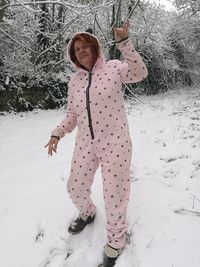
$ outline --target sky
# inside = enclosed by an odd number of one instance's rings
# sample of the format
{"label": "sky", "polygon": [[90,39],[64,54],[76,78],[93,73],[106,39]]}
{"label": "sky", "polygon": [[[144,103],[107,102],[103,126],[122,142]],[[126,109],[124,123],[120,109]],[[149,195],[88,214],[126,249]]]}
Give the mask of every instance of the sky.
{"label": "sky", "polygon": [[164,6],[166,10],[174,10],[175,9],[173,5],[172,4],[172,0],[151,0],[151,2],[156,2],[158,5],[159,3]]}

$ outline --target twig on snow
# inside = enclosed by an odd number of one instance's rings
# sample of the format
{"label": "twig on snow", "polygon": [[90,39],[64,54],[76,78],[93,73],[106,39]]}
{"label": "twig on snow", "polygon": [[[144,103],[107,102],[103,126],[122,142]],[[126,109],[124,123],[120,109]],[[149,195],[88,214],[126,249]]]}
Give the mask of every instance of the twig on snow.
{"label": "twig on snow", "polygon": [[190,195],[200,203],[200,199],[199,199],[194,195],[192,194]]}
{"label": "twig on snow", "polygon": [[146,248],[149,248],[154,239],[155,235],[153,235],[153,236],[149,242],[146,246]]}
{"label": "twig on snow", "polygon": [[183,209],[174,210],[174,212],[179,214],[190,213],[194,215],[200,216],[200,212],[189,210],[182,208]]}
{"label": "twig on snow", "polygon": [[129,233],[127,233],[126,239],[128,244],[130,245],[131,243],[131,239],[133,235],[133,230],[134,224],[135,226],[138,222],[140,218],[139,216],[134,223],[132,225]]}

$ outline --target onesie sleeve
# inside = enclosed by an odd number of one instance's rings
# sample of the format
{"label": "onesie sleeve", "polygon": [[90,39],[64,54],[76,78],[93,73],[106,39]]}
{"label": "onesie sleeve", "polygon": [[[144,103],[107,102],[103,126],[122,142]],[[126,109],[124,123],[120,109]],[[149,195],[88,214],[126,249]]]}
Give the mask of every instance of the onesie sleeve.
{"label": "onesie sleeve", "polygon": [[74,98],[72,89],[73,85],[73,82],[71,78],[68,84],[68,89],[67,104],[67,108],[66,115],[65,117],[57,127],[52,131],[51,136],[55,136],[59,138],[59,139],[63,137],[64,137],[65,134],[68,133],[72,132],[75,127],[76,127],[77,123],[77,115],[74,108],[73,104],[73,100]]}
{"label": "onesie sleeve", "polygon": [[122,83],[136,83],[143,80],[147,77],[148,73],[148,71],[141,57],[138,52],[136,52],[132,43],[130,39],[117,43],[117,47],[121,52],[126,62],[122,62],[121,65],[120,71],[121,79]]}

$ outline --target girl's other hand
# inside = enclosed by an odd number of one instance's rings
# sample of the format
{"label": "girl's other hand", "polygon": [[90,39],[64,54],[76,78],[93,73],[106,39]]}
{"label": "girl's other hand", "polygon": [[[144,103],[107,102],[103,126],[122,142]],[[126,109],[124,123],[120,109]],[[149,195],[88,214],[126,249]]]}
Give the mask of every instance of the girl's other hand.
{"label": "girl's other hand", "polygon": [[55,137],[51,137],[47,144],[43,147],[45,148],[48,147],[48,155],[52,156],[54,151],[56,154],[57,152],[57,147],[59,140],[59,139]]}

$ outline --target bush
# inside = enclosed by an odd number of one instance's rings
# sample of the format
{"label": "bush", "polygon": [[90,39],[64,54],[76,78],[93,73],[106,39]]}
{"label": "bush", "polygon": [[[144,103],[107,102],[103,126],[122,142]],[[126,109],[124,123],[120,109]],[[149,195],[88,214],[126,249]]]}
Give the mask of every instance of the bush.
{"label": "bush", "polygon": [[0,85],[1,85],[0,90],[0,111],[14,111],[18,112],[23,111],[30,111],[35,108],[48,109],[53,109],[58,108],[62,106],[66,103],[67,87],[67,82],[63,82],[62,80],[55,77],[43,75],[39,76],[30,77],[25,75],[20,77],[11,77],[10,80],[9,85],[6,85],[1,78]]}

